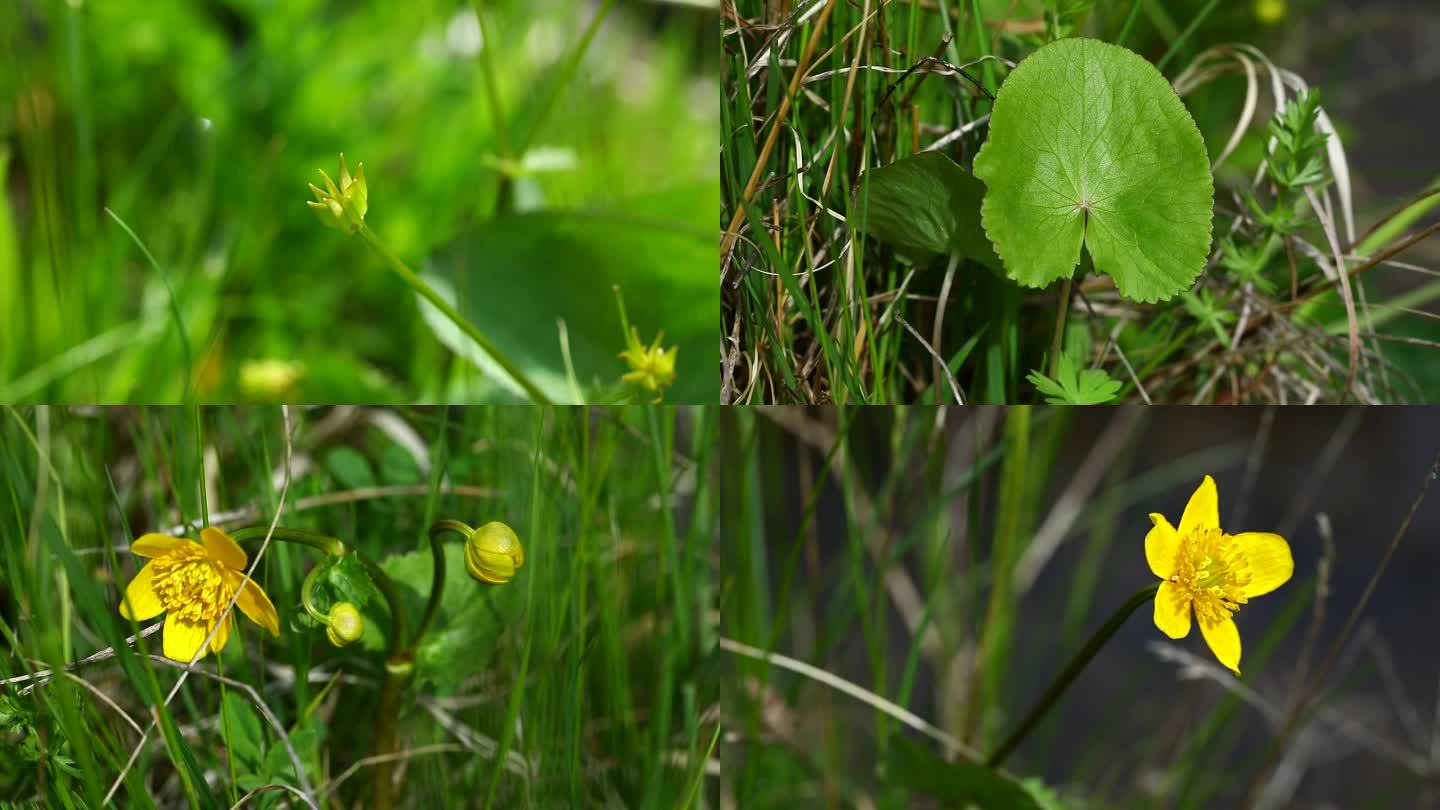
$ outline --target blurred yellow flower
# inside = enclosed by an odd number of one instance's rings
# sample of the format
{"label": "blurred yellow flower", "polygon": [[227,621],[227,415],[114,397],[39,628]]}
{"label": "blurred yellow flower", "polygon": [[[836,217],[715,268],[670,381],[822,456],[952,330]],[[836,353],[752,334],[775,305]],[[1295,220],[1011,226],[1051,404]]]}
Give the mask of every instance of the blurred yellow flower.
{"label": "blurred yellow flower", "polygon": [[324,225],[350,233],[355,233],[363,223],[368,207],[368,192],[362,164],[358,164],[355,176],[351,177],[341,152],[339,159],[339,188],[322,169],[320,173],[327,189],[323,191],[312,183],[308,185],[317,200],[306,202]]}
{"label": "blurred yellow flower", "polygon": [[1255,16],[1260,23],[1268,25],[1276,24],[1284,20],[1288,12],[1286,0],[1255,0],[1254,7]]}
{"label": "blurred yellow flower", "polygon": [[364,625],[363,618],[354,604],[342,601],[333,605],[328,615],[327,636],[330,642],[336,647],[340,647],[357,640],[363,635]]}
{"label": "blurred yellow flower", "polygon": [[663,400],[663,390],[675,381],[675,363],[677,347],[662,348],[663,330],[658,334],[654,343],[648,347],[643,344],[636,329],[631,326],[627,349],[618,355],[627,362],[631,370],[622,377],[623,381],[657,394],[655,404]]}
{"label": "blurred yellow flower", "polygon": [[1154,624],[1174,640],[1186,637],[1190,631],[1192,607],[1206,641],[1218,660],[1238,676],[1242,642],[1232,616],[1250,598],[1272,592],[1291,578],[1294,566],[1289,545],[1279,534],[1249,532],[1233,535],[1223,533],[1219,525],[1217,489],[1214,480],[1207,475],[1190,499],[1176,529],[1158,512],[1149,515],[1153,525],[1145,540],[1146,557],[1152,572],[1163,580],[1155,598]]}
{"label": "blurred yellow flower", "polygon": [[290,391],[301,375],[300,366],[283,360],[265,359],[245,361],[240,370],[240,385],[243,393],[249,399],[273,400],[282,398]]}
{"label": "blurred yellow flower", "polygon": [[488,584],[503,584],[509,581],[524,562],[524,552],[518,536],[508,525],[500,522],[490,522],[476,529],[468,538],[465,546],[466,568],[473,578]]}
{"label": "blurred yellow flower", "polygon": [[245,615],[277,637],[280,631],[277,611],[259,585],[252,580],[242,584],[247,555],[223,530],[212,527],[201,530],[201,543],[159,534],[145,534],[131,545],[131,553],[151,559],[128,585],[119,609],[122,616],[141,622],[167,612],[163,633],[163,650],[166,658],[189,663],[199,652],[201,659],[209,651],[220,652],[227,642],[234,618],[233,613],[212,637],[208,651],[201,647],[238,590],[237,606]]}

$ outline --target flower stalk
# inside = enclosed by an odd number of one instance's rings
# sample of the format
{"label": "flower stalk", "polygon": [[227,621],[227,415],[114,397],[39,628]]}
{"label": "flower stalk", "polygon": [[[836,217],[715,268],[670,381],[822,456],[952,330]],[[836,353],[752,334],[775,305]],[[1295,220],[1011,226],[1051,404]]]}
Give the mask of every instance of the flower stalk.
{"label": "flower stalk", "polygon": [[386,247],[368,226],[361,222],[357,232],[361,237],[391,268],[407,285],[433,305],[500,366],[525,392],[532,401],[541,404],[550,404],[550,400],[532,380],[492,342],[462,315],[431,286],[422,279]]}
{"label": "flower stalk", "polygon": [[[428,533],[432,554],[432,586],[422,618],[412,638],[406,644],[403,626],[390,645],[377,711],[373,805],[378,810],[389,810],[394,806],[395,792],[393,772],[398,743],[396,730],[404,689],[412,675],[415,653],[439,610],[445,584],[446,566],[442,537],[448,533],[455,533],[466,541],[467,569],[475,580],[491,584],[502,584],[523,562],[523,550],[513,531],[503,523],[493,522],[476,529],[460,521],[447,519],[432,523]],[[477,554],[485,558],[485,567],[477,569],[469,562]],[[376,580],[393,589],[383,572],[379,572]]]}
{"label": "flower stalk", "polygon": [[1050,711],[1087,665],[1118,630],[1135,610],[1153,598],[1159,588],[1159,582],[1142,588],[1123,604],[1098,628],[1059,674],[1016,728],[994,751],[985,762],[988,767],[997,768],[1013,753],[1029,734]]}

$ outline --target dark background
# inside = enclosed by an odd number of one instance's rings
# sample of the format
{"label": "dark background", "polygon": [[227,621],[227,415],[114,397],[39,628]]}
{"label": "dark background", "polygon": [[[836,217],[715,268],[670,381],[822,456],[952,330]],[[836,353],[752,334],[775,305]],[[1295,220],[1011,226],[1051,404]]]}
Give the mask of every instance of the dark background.
{"label": "dark background", "polygon": [[[1324,550],[1315,516],[1328,515],[1335,545],[1325,614],[1310,669],[1323,657],[1370,580],[1440,450],[1440,409],[1420,407],[1215,408],[1175,407],[1145,408],[1123,471],[1126,483],[1163,469],[1190,454],[1212,451],[1228,459],[1207,469],[1218,484],[1222,528],[1231,531],[1280,531],[1290,542],[1296,562],[1295,577],[1278,591],[1249,603],[1236,615],[1245,649],[1242,684],[1283,710],[1295,684],[1295,667],[1312,620],[1310,604],[1262,668],[1254,656],[1267,629],[1315,575]],[[1177,664],[1159,659],[1148,644],[1170,641],[1154,627],[1148,602],[1135,613],[1078,679],[1057,710],[1008,764],[1015,772],[1123,802],[1154,794],[1154,773],[1143,763],[1168,763],[1226,692],[1215,680],[1181,680]],[[1412,751],[1426,751],[1436,726],[1440,656],[1433,628],[1440,605],[1440,492],[1432,490],[1422,505],[1327,684],[1326,701],[1376,736]],[[1005,694],[1005,729],[1038,697],[1080,642],[1135,590],[1153,581],[1142,550],[1152,510],[1176,522],[1204,472],[1119,510],[1095,595],[1077,640],[1064,641],[1060,632],[1075,571],[1089,539],[1083,516],[1018,603]],[[1314,737],[1289,807],[1430,807],[1437,796],[1377,799],[1376,785],[1395,786],[1398,765],[1327,729]],[[916,484],[898,487],[887,527],[898,540],[929,505],[923,459],[893,456],[894,408],[861,411],[850,434],[850,463],[872,497],[892,473]],[[783,464],[783,490],[766,498],[771,571],[784,570],[802,517],[801,454],[807,454],[812,476],[824,466],[825,455],[777,428],[778,448],[761,442],[760,459]],[[1030,472],[1049,476],[1033,525],[1038,527],[1121,408],[1033,409],[1033,429],[1052,419],[1069,420],[1052,467]],[[837,581],[850,570],[845,501],[832,481],[826,481],[818,503],[816,525],[822,581]],[[1236,802],[1272,735],[1256,711],[1241,705],[1231,726],[1244,728],[1227,762],[1212,762],[1207,773],[1235,782],[1220,794]],[[857,632],[813,663],[868,688],[872,683],[865,644]],[[954,552],[989,559],[998,463],[972,495],[983,515],[967,541],[979,547]],[[936,704],[937,674],[923,662],[908,709],[935,723],[944,713]],[[889,669],[898,679],[913,637],[890,604]],[[814,621],[822,621],[838,589],[813,581],[803,559],[796,576],[806,580]],[[962,441],[982,409],[952,408],[946,417],[945,442]],[[1217,667],[1197,628],[1174,645]],[[868,707],[836,700],[858,734],[869,734]],[[834,411],[804,409],[803,414],[835,428],[839,419]],[[1010,409],[990,409],[992,446]],[[934,418],[930,409],[910,409],[911,422]],[[1256,475],[1246,498],[1246,466],[1254,457]],[[924,589],[912,554],[902,563]],[[775,651],[792,653],[782,632]],[[777,485],[772,465],[766,483]],[[1414,718],[1407,729],[1399,714]]]}

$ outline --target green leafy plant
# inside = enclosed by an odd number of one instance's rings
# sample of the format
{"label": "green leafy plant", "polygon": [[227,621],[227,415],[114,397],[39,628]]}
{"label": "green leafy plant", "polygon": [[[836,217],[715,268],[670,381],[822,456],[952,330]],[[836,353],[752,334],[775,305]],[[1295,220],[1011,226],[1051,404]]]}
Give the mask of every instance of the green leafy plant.
{"label": "green leafy plant", "polygon": [[920,258],[940,254],[960,255],[999,270],[1000,262],[980,225],[979,210],[986,187],[943,153],[930,151],[908,157],[863,174],[857,195],[856,226],[872,237],[891,243]]}
{"label": "green leafy plant", "polygon": [[1103,404],[1114,400],[1121,387],[1121,383],[1110,378],[1103,370],[1093,369],[1077,370],[1074,360],[1068,354],[1062,353],[1058,357],[1056,377],[1052,379],[1038,371],[1031,371],[1026,377],[1046,399],[1050,404],[1085,405]]}
{"label": "green leafy plant", "polygon": [[1189,285],[1203,269],[1209,249],[1213,187],[1203,138],[1186,109],[1159,70],[1131,51],[1095,40],[1066,38],[1039,49],[1020,64],[1000,89],[991,119],[989,138],[975,160],[975,175],[987,185],[981,219],[1012,280],[1037,288],[1073,275],[1083,246],[1093,258],[1096,271],[1110,275],[1123,296],[1141,302],[1167,299]]}

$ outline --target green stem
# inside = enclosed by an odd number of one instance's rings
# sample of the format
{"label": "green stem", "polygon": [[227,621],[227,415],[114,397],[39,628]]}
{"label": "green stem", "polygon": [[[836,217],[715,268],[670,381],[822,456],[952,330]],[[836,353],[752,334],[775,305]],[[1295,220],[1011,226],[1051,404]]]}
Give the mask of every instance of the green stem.
{"label": "green stem", "polygon": [[394,805],[394,758],[388,758],[398,750],[396,729],[403,691],[409,680],[413,664],[407,659],[401,660],[391,657],[386,661],[384,678],[377,708],[375,755],[388,757],[374,764],[373,806],[379,810],[390,810]]}
{"label": "green stem", "polygon": [[615,0],[605,0],[579,42],[570,54],[567,62],[557,73],[549,91],[542,102],[533,124],[521,137],[515,152],[515,161],[522,160],[535,134],[540,131],[564,88],[570,84],[589,46],[595,37],[601,25],[615,4]]}
{"label": "green stem", "polygon": [[379,254],[410,287],[433,305],[473,341],[513,379],[526,393],[532,401],[541,404],[550,404],[550,400],[509,358],[435,290],[389,250],[366,224],[362,223],[357,232],[368,245]]}
{"label": "green stem", "polygon": [[[413,650],[408,644],[404,607],[394,582],[378,565],[365,555],[349,548],[338,538],[303,530],[257,526],[238,530],[230,535],[237,542],[257,540],[269,536],[271,540],[308,546],[336,558],[351,554],[364,567],[389,607],[391,625],[388,637],[388,650],[383,683],[377,708],[375,748],[377,754],[393,754],[397,749],[396,728],[402,695],[413,668]],[[392,758],[375,764],[373,806],[382,810],[389,810],[394,806],[393,775],[394,762]],[[311,600],[318,565],[306,578],[302,586],[302,604],[311,615],[324,621]],[[437,554],[437,581],[443,581],[443,558]],[[433,604],[427,608],[426,625],[433,610]],[[432,603],[438,601],[435,596],[436,588],[432,593]]]}
{"label": "green stem", "polygon": [[1135,0],[1132,5],[1131,9],[1121,30],[1114,41],[1118,45],[1123,45],[1143,5],[1144,0]]}
{"label": "green stem", "polygon": [[1073,277],[1066,277],[1063,282],[1060,298],[1058,303],[1054,335],[1052,341],[1050,364],[1050,375],[1052,379],[1058,377],[1059,356],[1062,350],[1065,323],[1068,307],[1072,292]]}
{"label": "green stem", "polygon": [[389,635],[388,653],[391,658],[395,657],[398,651],[407,650],[407,632],[404,616],[404,608],[398,592],[392,580],[383,570],[366,556],[356,553],[355,556],[364,567],[389,605],[391,616],[391,629]]}
{"label": "green stem", "polygon": [[1189,38],[1215,9],[1218,5],[1219,0],[1209,0],[1206,5],[1199,10],[1186,27],[1174,40],[1165,54],[1156,65],[1157,70],[1163,71],[1170,60],[1179,53],[1181,49]]}
{"label": "green stem", "polygon": [[1161,583],[1157,582],[1138,591],[1109,617],[1073,657],[1013,732],[995,750],[986,761],[987,767],[998,768],[1052,708],[1081,672],[1135,610],[1155,596]]}
{"label": "green stem", "polygon": [[[475,530],[461,521],[441,520],[431,525],[429,533],[433,563],[432,586],[421,621],[408,644],[392,645],[386,664],[386,674],[382,686],[377,713],[375,756],[387,757],[399,750],[396,730],[402,695],[413,668],[414,651],[423,638],[435,616],[442,598],[446,569],[443,545],[440,538],[446,532],[453,531],[468,539]],[[384,759],[376,763],[373,799],[377,810],[390,810],[394,803],[393,759]]]}
{"label": "green stem", "polygon": [[307,613],[323,625],[329,625],[329,618],[327,614],[321,612],[315,607],[313,599],[313,590],[319,574],[324,567],[322,563],[312,568],[303,581],[301,595],[302,606]]}
{"label": "green stem", "polygon": [[255,526],[240,529],[230,534],[231,538],[237,543],[260,539],[269,535],[272,540],[308,546],[334,557],[341,557],[349,550],[344,542],[334,537],[304,530],[275,527],[272,532],[269,526]]}
{"label": "green stem", "polygon": [[[493,215],[508,213],[510,206],[510,189],[519,170],[519,162],[509,146],[508,126],[496,79],[491,55],[492,47],[482,47],[478,51],[482,81],[490,107],[500,161],[499,180],[497,184]],[[495,42],[487,26],[482,0],[475,0],[472,4],[481,33],[481,43]]]}
{"label": "green stem", "polygon": [[452,520],[441,520],[431,525],[429,532],[433,561],[432,587],[423,616],[407,653],[412,653],[423,637],[438,610],[445,581],[446,565],[440,536],[451,530],[468,540],[474,529],[463,522]]}

